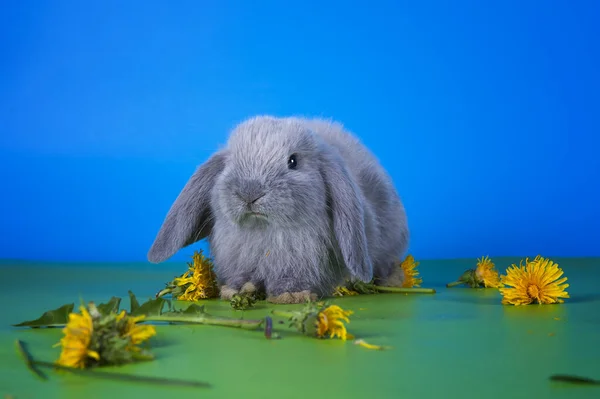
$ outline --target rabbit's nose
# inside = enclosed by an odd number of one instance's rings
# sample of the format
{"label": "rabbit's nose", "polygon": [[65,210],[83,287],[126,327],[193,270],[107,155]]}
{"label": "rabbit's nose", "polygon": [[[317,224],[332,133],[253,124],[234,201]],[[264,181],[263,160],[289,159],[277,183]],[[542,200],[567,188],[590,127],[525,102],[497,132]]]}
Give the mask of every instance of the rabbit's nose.
{"label": "rabbit's nose", "polygon": [[254,180],[249,180],[242,183],[240,188],[236,193],[238,197],[248,204],[254,204],[258,200],[266,195],[265,191],[263,190],[262,186],[258,181]]}
{"label": "rabbit's nose", "polygon": [[261,198],[265,196],[265,193],[257,193],[250,195],[239,192],[236,192],[237,196],[243,201],[247,203],[249,205],[253,204]]}

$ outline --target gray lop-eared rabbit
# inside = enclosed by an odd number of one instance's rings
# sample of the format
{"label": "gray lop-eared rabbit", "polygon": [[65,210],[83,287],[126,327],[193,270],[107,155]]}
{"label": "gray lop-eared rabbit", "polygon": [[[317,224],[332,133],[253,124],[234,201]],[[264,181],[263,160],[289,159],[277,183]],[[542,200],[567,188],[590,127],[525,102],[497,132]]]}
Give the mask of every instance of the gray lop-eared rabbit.
{"label": "gray lop-eared rabbit", "polygon": [[225,147],[215,153],[195,171],[171,207],[148,254],[149,262],[162,263],[179,250],[204,238],[208,239],[222,298],[228,299],[237,292],[266,291],[268,301],[276,303],[297,303],[331,295],[335,287],[348,278],[368,282],[375,278],[380,285],[398,285],[402,283],[402,274],[397,262],[402,259],[408,247],[409,235],[405,209],[390,178],[376,159],[361,142],[339,124],[321,119],[287,118],[260,116],[245,120],[233,130]]}

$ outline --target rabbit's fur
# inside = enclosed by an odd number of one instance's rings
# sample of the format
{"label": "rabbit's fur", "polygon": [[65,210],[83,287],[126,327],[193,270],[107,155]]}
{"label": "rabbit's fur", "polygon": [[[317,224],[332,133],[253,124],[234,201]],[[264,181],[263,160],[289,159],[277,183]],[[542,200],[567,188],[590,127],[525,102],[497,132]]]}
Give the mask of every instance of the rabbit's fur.
{"label": "rabbit's fur", "polygon": [[[331,295],[334,288],[348,278],[369,282],[375,277],[381,284],[402,284],[397,262],[407,250],[409,235],[405,210],[390,178],[374,156],[350,133],[337,123],[320,119],[286,118],[260,116],[243,121],[233,130],[225,147],[214,154],[196,170],[170,209],[147,257],[153,263],[163,262],[180,249],[204,238],[208,240],[222,297],[227,298],[240,291],[265,290],[270,301],[291,303]],[[295,162],[289,160],[294,153]]]}

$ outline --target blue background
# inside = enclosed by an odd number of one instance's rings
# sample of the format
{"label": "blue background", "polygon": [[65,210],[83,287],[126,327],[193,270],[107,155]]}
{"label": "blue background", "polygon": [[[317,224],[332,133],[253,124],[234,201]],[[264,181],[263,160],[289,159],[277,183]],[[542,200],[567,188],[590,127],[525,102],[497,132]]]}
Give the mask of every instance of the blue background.
{"label": "blue background", "polygon": [[[143,261],[170,205],[195,168],[226,140],[229,130],[244,118],[257,114],[325,116],[341,121],[371,148],[391,174],[405,202],[412,231],[411,251],[417,258],[445,258],[491,256],[597,256],[600,220],[598,140],[600,103],[599,2],[516,1],[490,2],[464,1],[369,2],[183,1],[37,1],[3,1],[0,16],[0,175],[2,190],[0,258],[67,261]],[[198,245],[179,252],[174,259],[187,259]]]}

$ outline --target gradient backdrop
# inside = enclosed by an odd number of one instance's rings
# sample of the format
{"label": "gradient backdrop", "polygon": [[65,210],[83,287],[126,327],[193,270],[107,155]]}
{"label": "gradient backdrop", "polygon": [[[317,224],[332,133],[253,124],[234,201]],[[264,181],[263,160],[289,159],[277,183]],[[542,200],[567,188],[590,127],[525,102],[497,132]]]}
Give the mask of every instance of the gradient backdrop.
{"label": "gradient backdrop", "polygon": [[[326,116],[339,120],[361,137],[389,170],[405,202],[412,231],[411,252],[420,259],[513,255],[520,256],[599,256],[600,112],[599,1],[371,1],[367,2],[197,1],[2,1],[0,13],[0,178],[2,190],[0,258],[64,261],[143,261],[167,210],[197,165],[225,142],[229,130],[244,118],[257,114]],[[178,253],[174,260],[187,259],[198,245]]]}

